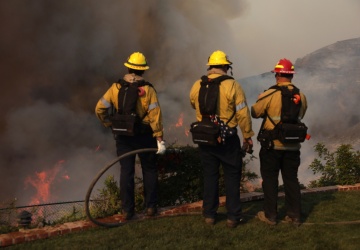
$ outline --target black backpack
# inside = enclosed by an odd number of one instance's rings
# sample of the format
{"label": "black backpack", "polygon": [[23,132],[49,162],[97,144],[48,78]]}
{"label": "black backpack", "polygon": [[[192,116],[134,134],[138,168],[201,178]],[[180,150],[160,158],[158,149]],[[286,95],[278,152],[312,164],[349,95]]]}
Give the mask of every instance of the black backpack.
{"label": "black backpack", "polygon": [[269,88],[270,89],[274,89],[279,90],[281,91],[282,99],[281,120],[282,123],[297,123],[299,120],[299,114],[301,106],[300,92],[298,88],[293,85],[290,85],[294,88],[290,90],[287,86],[281,86],[275,85]]}
{"label": "black backpack", "polygon": [[[262,98],[264,98],[278,91],[281,91],[282,100],[281,115],[280,123],[276,124],[266,113],[266,115],[261,126],[258,138],[259,141],[264,143],[269,149],[269,145],[271,145],[271,141],[277,139],[284,143],[297,143],[302,142],[306,139],[307,133],[307,126],[299,120],[299,114],[302,102],[300,96],[300,92],[298,88],[293,85],[291,85],[294,89],[290,89],[286,86],[278,86],[276,85],[269,88],[270,89],[275,89],[275,91]],[[272,131],[266,131],[262,128],[267,117],[272,122],[275,127]]]}
{"label": "black backpack", "polygon": [[202,76],[201,79],[201,86],[199,92],[199,97],[198,97],[200,112],[202,114],[203,118],[211,115],[215,115],[216,114],[217,104],[219,93],[219,85],[220,85],[222,81],[229,79],[234,79],[234,78],[227,75],[223,75],[221,76],[213,79],[209,78],[206,76]]}
{"label": "black backpack", "polygon": [[122,79],[118,81],[121,86],[118,95],[118,110],[114,114],[111,119],[112,123],[112,130],[114,134],[118,135],[122,135],[133,136],[139,133],[141,124],[141,121],[145,118],[146,114],[141,118],[136,112],[136,106],[139,95],[139,87],[147,85],[153,87],[151,83],[144,81],[145,80],[130,83]]}
{"label": "black backpack", "polygon": [[[227,75],[222,75],[222,76],[212,79],[205,76],[201,76],[201,86],[199,91],[199,95],[198,99],[200,112],[202,116],[202,121],[192,123],[191,126],[190,131],[192,134],[193,143],[201,145],[210,145],[214,146],[219,144],[220,126],[211,121],[211,116],[215,116],[216,112],[219,94],[219,87],[222,81],[229,79],[235,79]],[[231,117],[228,122],[233,118]]]}

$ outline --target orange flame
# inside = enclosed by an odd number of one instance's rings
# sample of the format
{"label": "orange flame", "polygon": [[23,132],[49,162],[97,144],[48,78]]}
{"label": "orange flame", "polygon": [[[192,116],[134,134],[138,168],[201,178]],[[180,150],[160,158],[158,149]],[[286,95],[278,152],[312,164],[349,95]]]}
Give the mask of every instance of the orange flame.
{"label": "orange flame", "polygon": [[175,126],[175,127],[179,127],[183,126],[183,121],[184,113],[181,113],[178,119],[178,121]]}
{"label": "orange flame", "polygon": [[95,148],[95,152],[97,152],[101,149],[100,145],[99,145]]}
{"label": "orange flame", "polygon": [[67,180],[70,180],[70,176],[68,175],[63,175],[63,178]]}
{"label": "orange flame", "polygon": [[185,129],[185,134],[188,138],[190,131],[188,129]]}
{"label": "orange flame", "polygon": [[[177,120],[177,123],[173,124],[172,124],[168,127],[168,131],[172,131],[175,127],[177,130],[177,131],[181,131],[177,129],[180,128],[181,128],[182,131],[183,127],[182,129],[184,122],[184,114],[182,111],[179,116]],[[188,128],[184,128],[184,134],[188,137],[190,132]]]}
{"label": "orange flame", "polygon": [[[25,182],[25,189],[27,188],[29,184],[35,188],[36,189],[36,193],[30,202],[30,205],[34,205],[48,202],[50,197],[50,189],[56,177],[62,168],[62,164],[66,161],[63,160],[59,160],[52,169],[46,170],[39,172],[35,172],[35,176],[29,176],[25,179],[24,184]],[[67,180],[71,178],[67,175],[64,175],[63,178]]]}

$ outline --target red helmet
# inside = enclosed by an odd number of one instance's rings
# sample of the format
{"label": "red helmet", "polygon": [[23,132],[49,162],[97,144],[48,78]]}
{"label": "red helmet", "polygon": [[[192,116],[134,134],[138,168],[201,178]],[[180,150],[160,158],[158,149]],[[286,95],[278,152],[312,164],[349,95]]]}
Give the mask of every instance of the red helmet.
{"label": "red helmet", "polygon": [[294,67],[291,61],[287,59],[283,58],[284,59],[280,59],[273,70],[270,72],[277,73],[293,74],[297,73],[294,71]]}

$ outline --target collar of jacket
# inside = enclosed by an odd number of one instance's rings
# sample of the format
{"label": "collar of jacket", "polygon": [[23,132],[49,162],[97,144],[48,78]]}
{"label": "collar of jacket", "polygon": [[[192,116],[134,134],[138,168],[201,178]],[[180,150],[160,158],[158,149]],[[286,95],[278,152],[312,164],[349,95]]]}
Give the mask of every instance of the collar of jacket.
{"label": "collar of jacket", "polygon": [[127,74],[122,78],[126,81],[130,83],[131,83],[145,79],[143,77],[136,75],[133,73],[131,74]]}
{"label": "collar of jacket", "polygon": [[280,82],[276,84],[279,86],[285,86],[292,85],[292,83],[290,82]]}
{"label": "collar of jacket", "polygon": [[[215,78],[222,75],[226,75],[228,74],[221,69],[217,68],[213,68],[207,71],[207,73],[208,77],[211,78]],[[214,77],[210,77],[210,75],[217,75]]]}

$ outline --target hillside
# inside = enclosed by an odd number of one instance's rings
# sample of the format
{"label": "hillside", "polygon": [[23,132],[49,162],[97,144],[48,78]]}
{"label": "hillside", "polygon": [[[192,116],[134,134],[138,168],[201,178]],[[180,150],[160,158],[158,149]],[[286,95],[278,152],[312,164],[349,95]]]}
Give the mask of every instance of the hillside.
{"label": "hillside", "polygon": [[[307,97],[309,107],[306,116],[304,120],[308,126],[313,139],[317,141],[324,141],[333,144],[349,143],[356,147],[360,147],[360,112],[357,110],[360,105],[360,38],[356,38],[337,42],[317,50],[295,61],[295,69],[297,73],[292,82],[302,90]],[[275,83],[273,74],[269,72],[256,76],[241,79],[240,81],[248,97],[248,103],[255,103],[257,95]],[[271,70],[273,65],[270,65],[269,71]]]}

